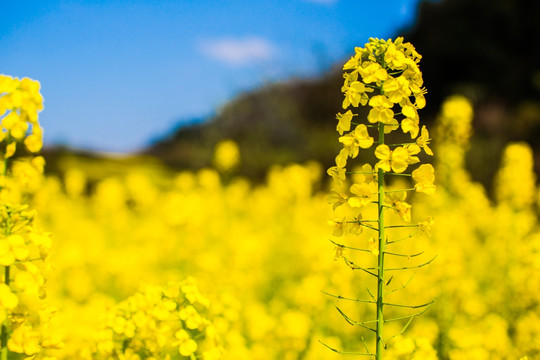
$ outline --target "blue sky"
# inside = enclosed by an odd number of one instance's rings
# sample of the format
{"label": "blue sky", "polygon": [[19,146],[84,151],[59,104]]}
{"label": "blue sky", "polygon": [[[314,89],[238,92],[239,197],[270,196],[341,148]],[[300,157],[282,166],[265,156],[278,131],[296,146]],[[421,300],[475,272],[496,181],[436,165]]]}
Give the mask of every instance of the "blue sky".
{"label": "blue sky", "polygon": [[46,109],[40,114],[46,145],[62,144],[78,148],[108,152],[132,152],[147,146],[151,140],[165,134],[181,122],[210,115],[240,93],[272,81],[316,75],[352,54],[355,46],[363,46],[369,37],[391,38],[399,28],[413,23],[419,0],[392,0],[378,1],[356,0],[220,0],[167,1],[149,0],[70,0],[0,0],[0,73],[18,77],[29,77],[40,81]]}

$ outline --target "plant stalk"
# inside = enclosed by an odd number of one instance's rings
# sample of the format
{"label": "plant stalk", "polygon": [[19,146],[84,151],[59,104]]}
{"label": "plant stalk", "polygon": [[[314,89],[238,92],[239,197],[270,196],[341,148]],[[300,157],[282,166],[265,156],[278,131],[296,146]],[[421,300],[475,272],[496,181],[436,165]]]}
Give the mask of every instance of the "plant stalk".
{"label": "plant stalk", "polygon": [[[1,327],[0,340],[0,360],[8,360],[8,348],[7,344],[8,340],[8,329],[6,323],[9,319],[5,319]],[[4,282],[9,288],[10,284],[10,266],[5,266],[4,278]],[[8,212],[8,216],[6,222],[5,234],[6,238],[11,234],[11,216]],[[7,159],[4,159],[4,166],[3,175],[5,176],[7,172]]]}
{"label": "plant stalk", "polygon": [[[0,342],[1,350],[0,355],[0,359],[3,360],[7,360],[8,358],[7,337],[7,327],[5,323],[1,326]],[[9,286],[10,282],[10,268],[9,266],[5,266],[5,284]]]}
{"label": "plant stalk", "polygon": [[[380,167],[378,170],[378,226],[378,251],[379,249],[378,258],[377,303],[377,316],[376,339],[376,360],[381,360],[384,346],[383,341],[383,327],[384,323],[383,310],[384,280],[384,265],[385,243],[384,209],[384,171]],[[379,144],[384,144],[384,124],[379,123]]]}

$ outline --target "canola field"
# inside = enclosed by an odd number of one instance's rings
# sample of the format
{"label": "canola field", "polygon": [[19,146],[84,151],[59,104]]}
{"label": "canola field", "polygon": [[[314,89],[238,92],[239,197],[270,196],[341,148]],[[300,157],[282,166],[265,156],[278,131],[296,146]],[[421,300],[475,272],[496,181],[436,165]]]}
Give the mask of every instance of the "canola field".
{"label": "canola field", "polygon": [[[217,146],[214,168],[174,173],[146,165],[133,165],[118,175],[97,178],[86,164],[73,162],[61,176],[43,176],[44,160],[39,156],[41,131],[37,116],[42,104],[38,81],[0,76],[0,115],[2,119],[2,157],[0,263],[3,270],[0,279],[1,359],[258,359],[295,360],[350,359],[372,345],[375,335],[354,323],[375,317],[373,304],[360,301],[377,286],[371,277],[343,259],[376,264],[376,251],[358,254],[349,247],[370,247],[369,231],[337,235],[327,170],[316,162],[272,167],[263,184],[255,184],[233,173],[242,153],[231,140]],[[387,266],[403,268],[387,281],[391,302],[413,305],[430,303],[429,308],[386,308],[391,318],[403,319],[385,324],[388,332],[397,334],[385,345],[384,359],[442,359],[463,360],[540,358],[540,227],[538,221],[539,202],[531,148],[525,143],[511,143],[506,148],[495,180],[494,195],[472,180],[465,167],[473,115],[473,105],[463,96],[452,96],[444,103],[432,132],[436,191],[432,196],[416,192],[406,199],[412,206],[411,219],[424,225],[410,237],[410,229],[396,227],[393,238],[406,240],[395,244],[391,250],[411,256],[390,258]],[[388,189],[411,188],[410,179],[403,176],[388,184]],[[403,217],[388,210],[387,224],[400,224]]]}

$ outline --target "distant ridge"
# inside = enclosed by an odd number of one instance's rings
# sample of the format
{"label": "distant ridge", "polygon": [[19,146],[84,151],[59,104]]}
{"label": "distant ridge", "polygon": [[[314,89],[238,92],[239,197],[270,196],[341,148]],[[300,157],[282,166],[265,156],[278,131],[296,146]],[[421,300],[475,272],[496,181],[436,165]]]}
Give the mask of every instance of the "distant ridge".
{"label": "distant ridge", "polygon": [[[437,2],[425,1],[420,3],[417,22],[412,28],[401,31],[423,56],[421,67],[427,89],[427,107],[421,111],[422,120],[430,126],[444,98],[459,92],[471,98],[476,105],[475,133],[468,163],[474,177],[489,187],[504,145],[510,141],[523,140],[531,144],[536,153],[540,153],[540,64],[530,49],[540,36],[540,2],[530,1],[480,0],[449,0]],[[335,115],[341,108],[342,95],[340,91],[342,81],[340,64],[322,76],[311,79],[296,79],[264,86],[254,91],[242,94],[218,111],[216,115],[199,124],[183,126],[146,149],[142,153],[158,157],[165,163],[177,169],[197,169],[211,165],[214,146],[220,139],[231,138],[239,144],[243,163],[238,173],[261,180],[270,165],[317,160],[330,167],[340,147],[335,140]],[[540,155],[536,155],[536,171],[540,170]]]}
{"label": "distant ridge", "polygon": [[270,165],[305,161],[314,159],[327,163],[331,162],[339,150],[335,140],[335,114],[339,111],[342,98],[340,90],[342,84],[341,71],[335,70],[319,78],[311,79],[297,79],[266,85],[254,91],[242,94],[219,110],[217,114],[205,122],[189,126],[182,126],[174,133],[159,141],[147,149],[143,153],[161,158],[166,164],[176,168],[199,168],[210,166],[215,145],[221,140],[226,138],[235,140],[241,149],[242,165],[238,172],[244,175],[257,178],[263,177]]}

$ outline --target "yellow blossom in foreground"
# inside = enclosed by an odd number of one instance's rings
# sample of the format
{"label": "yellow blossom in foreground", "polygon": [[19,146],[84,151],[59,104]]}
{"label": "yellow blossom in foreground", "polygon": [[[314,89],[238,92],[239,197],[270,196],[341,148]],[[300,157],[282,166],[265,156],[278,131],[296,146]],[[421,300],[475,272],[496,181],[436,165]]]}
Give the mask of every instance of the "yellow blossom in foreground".
{"label": "yellow blossom in foreground", "polygon": [[379,63],[366,61],[362,65],[362,66],[358,68],[358,71],[362,77],[364,83],[368,84],[373,82],[378,83],[385,81],[388,77],[388,73]]}
{"label": "yellow blossom in foreground", "polygon": [[40,334],[32,329],[30,325],[23,324],[14,330],[10,337],[8,341],[8,346],[9,350],[18,353],[23,353],[29,356],[36,354],[40,352],[41,348],[39,344],[40,340]]}
{"label": "yellow blossom in foreground", "polygon": [[379,160],[375,167],[376,169],[380,168],[387,172],[393,171],[397,173],[401,173],[407,169],[409,163],[408,160],[410,156],[408,151],[403,147],[398,147],[392,151],[387,145],[383,144],[378,146],[375,151],[375,155]]}
{"label": "yellow blossom in foreground", "polygon": [[376,200],[377,190],[377,183],[363,183],[359,184],[353,184],[350,189],[351,193],[356,196],[349,197],[347,201],[351,207],[364,207],[368,205],[373,201]]}
{"label": "yellow blossom in foreground", "polygon": [[2,283],[0,283],[0,304],[3,308],[8,309],[13,309],[17,306],[18,302],[18,298],[17,297],[6,284]]}
{"label": "yellow blossom in foreground", "polygon": [[425,193],[430,195],[434,193],[435,189],[435,185],[433,184],[435,179],[434,170],[433,166],[430,164],[423,164],[417,169],[412,172],[412,176],[414,181],[416,182],[415,187],[416,191]]}
{"label": "yellow blossom in foreground", "polygon": [[405,191],[395,191],[393,192],[387,192],[385,195],[385,203],[389,204],[394,210],[403,220],[407,222],[411,222],[411,205],[405,202],[407,194]]}
{"label": "yellow blossom in foreground", "polygon": [[428,146],[430,142],[429,133],[427,129],[424,124],[424,126],[422,126],[420,138],[419,136],[416,141],[417,145],[421,148],[423,148],[426,153],[427,154],[433,156],[433,154],[432,150]]}
{"label": "yellow blossom in foreground", "polygon": [[334,166],[327,170],[328,175],[329,175],[337,182],[342,182],[346,179],[346,175],[345,174],[346,170],[344,167],[340,167]]}
{"label": "yellow blossom in foreground", "polygon": [[376,123],[380,122],[384,124],[392,124],[394,119],[394,113],[391,109],[394,105],[386,96],[382,95],[377,95],[370,98],[369,104],[372,108],[368,115],[368,121],[371,123]]}
{"label": "yellow blossom in foreground", "polygon": [[431,217],[429,217],[425,220],[427,221],[419,222],[418,225],[419,229],[426,234],[426,235],[431,236],[431,227],[433,226],[434,222],[433,218]]}
{"label": "yellow blossom in foreground", "polygon": [[341,136],[346,131],[350,131],[351,125],[351,121],[354,115],[351,110],[348,110],[347,112],[343,114],[339,113],[335,116],[338,120],[338,124],[336,129]]}
{"label": "yellow blossom in foreground", "polygon": [[356,107],[360,104],[365,105],[368,99],[366,93],[368,90],[361,82],[357,81],[353,81],[347,88],[346,86],[345,92],[346,96],[342,104],[342,106],[345,110],[350,104]]}
{"label": "yellow blossom in foreground", "polygon": [[197,350],[198,346],[196,342],[192,339],[190,338],[188,333],[184,330],[183,329],[176,332],[175,336],[178,340],[179,346],[179,352],[182,356],[186,356],[186,357],[190,356]]}
{"label": "yellow blossom in foreground", "polygon": [[344,148],[347,152],[348,156],[354,158],[358,155],[359,148],[367,149],[373,144],[374,140],[369,134],[366,125],[360,124],[352,131],[346,135],[340,137],[339,140],[344,146]]}

